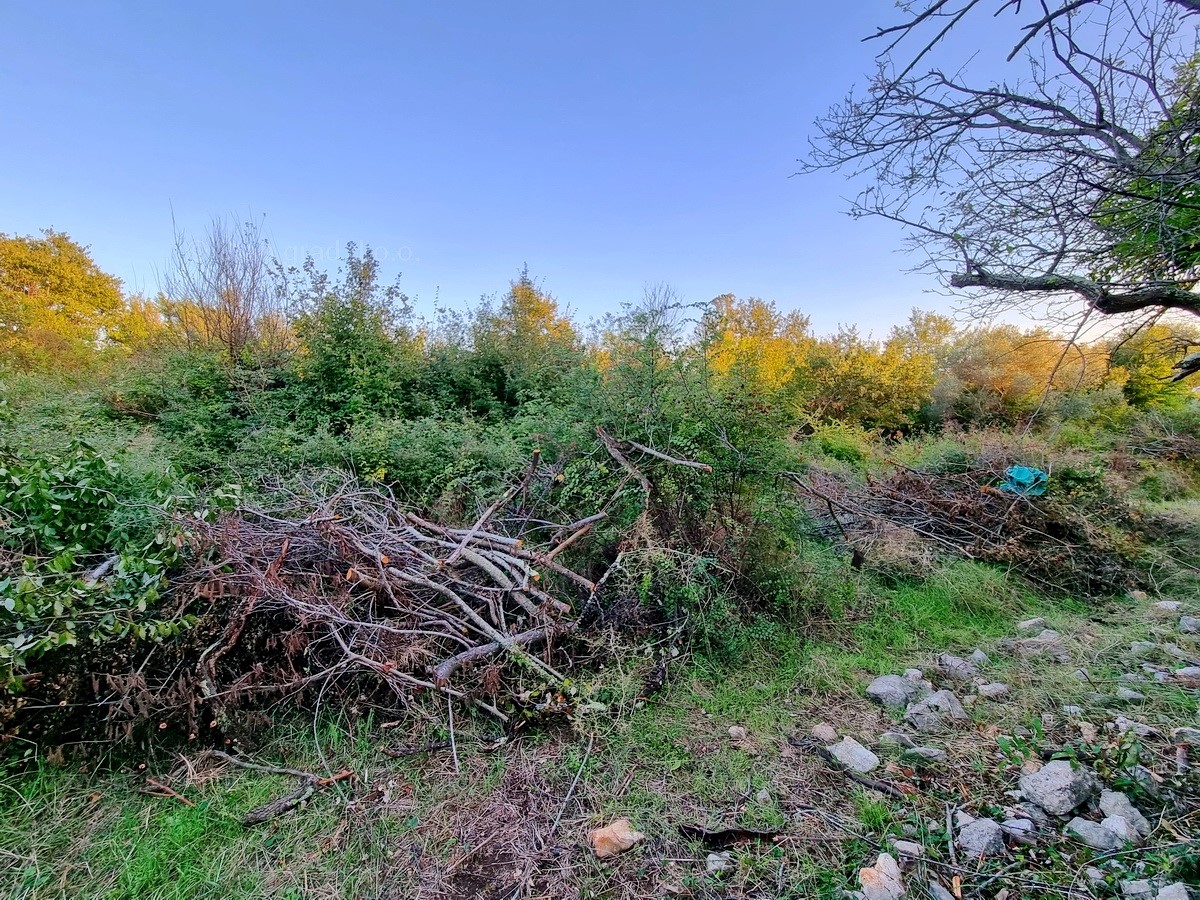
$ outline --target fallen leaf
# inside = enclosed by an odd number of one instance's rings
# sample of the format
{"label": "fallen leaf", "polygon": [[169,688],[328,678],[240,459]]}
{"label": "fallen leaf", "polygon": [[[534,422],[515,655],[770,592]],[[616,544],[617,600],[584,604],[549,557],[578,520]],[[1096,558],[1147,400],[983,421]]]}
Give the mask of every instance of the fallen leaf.
{"label": "fallen leaf", "polygon": [[631,848],[644,839],[645,835],[635,829],[627,818],[622,817],[616,820],[607,826],[593,830],[589,835],[589,841],[597,857],[602,859],[614,856]]}

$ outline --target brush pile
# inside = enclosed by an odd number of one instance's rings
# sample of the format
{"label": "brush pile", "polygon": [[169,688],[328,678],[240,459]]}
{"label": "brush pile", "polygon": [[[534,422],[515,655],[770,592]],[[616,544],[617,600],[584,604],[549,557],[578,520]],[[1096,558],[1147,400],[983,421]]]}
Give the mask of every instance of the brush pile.
{"label": "brush pile", "polygon": [[1082,486],[1064,478],[1051,478],[1051,490],[1043,497],[1026,497],[1000,490],[1007,464],[998,463],[960,473],[926,472],[900,467],[886,478],[860,481],[823,470],[790,475],[825,534],[841,538],[865,560],[898,533],[915,536],[925,549],[1010,567],[1038,586],[1053,593],[1109,594],[1129,587],[1132,540],[1128,536],[1137,526],[1130,508],[1093,484]]}
{"label": "brush pile", "polygon": [[528,487],[538,466],[536,458],[526,480],[507,491],[467,529],[426,520],[384,492],[348,483],[259,510],[244,508],[192,529],[191,565],[177,575],[157,612],[187,625],[176,639],[159,644],[130,640],[63,657],[70,665],[55,668],[49,655],[5,712],[5,733],[55,743],[79,740],[130,740],[164,732],[202,741],[262,722],[268,709],[287,698],[315,705],[336,699],[399,710],[421,693],[441,694],[510,726],[526,714],[568,702],[560,691],[571,659],[562,642],[584,622],[605,578],[593,580],[563,565],[560,554],[589,532],[605,513],[559,526],[535,517]]}

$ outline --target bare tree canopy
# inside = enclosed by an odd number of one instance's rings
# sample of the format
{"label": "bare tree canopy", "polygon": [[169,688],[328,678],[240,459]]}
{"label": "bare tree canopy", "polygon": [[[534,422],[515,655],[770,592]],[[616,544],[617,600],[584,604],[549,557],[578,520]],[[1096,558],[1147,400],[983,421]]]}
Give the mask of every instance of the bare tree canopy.
{"label": "bare tree canopy", "polygon": [[998,0],[994,15],[1017,16],[1009,60],[1011,80],[974,82],[966,72],[967,59],[938,66],[948,47],[943,39],[969,14],[989,11],[984,0],[931,0],[908,11],[906,20],[867,37],[885,42],[878,70],[864,94],[853,94],[818,120],[819,132],[802,170],[839,169],[869,181],[852,203],[851,214],[880,216],[905,225],[911,247],[926,257],[920,267],[938,273],[951,287],[976,289],[971,301],[980,313],[1043,303],[1078,305],[1081,298],[1095,312],[1107,314],[1177,310],[1200,314],[1200,98],[1196,23],[1200,0],[1060,0],[1036,4]]}

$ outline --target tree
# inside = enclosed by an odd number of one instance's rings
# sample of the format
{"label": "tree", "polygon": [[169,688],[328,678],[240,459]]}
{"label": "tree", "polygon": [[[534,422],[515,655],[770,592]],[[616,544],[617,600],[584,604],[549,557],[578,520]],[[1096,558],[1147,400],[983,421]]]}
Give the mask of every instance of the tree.
{"label": "tree", "polygon": [[709,365],[715,374],[727,378],[736,375],[740,384],[751,390],[771,392],[778,390],[792,380],[812,340],[808,332],[809,319],[797,313],[781,314],[773,303],[754,298],[739,301],[733,294],[724,294],[713,300],[702,321],[702,326]]}
{"label": "tree", "polygon": [[[972,83],[965,66],[917,68],[940,52],[940,42],[962,19],[984,5],[980,0],[928,0],[903,22],[876,33],[891,40],[866,95],[850,97],[824,115],[805,170],[832,168],[873,178],[852,204],[852,214],[882,216],[905,226],[913,247],[927,253],[926,264],[956,288],[976,290],[974,306],[984,312],[1083,300],[1092,312],[1111,314],[1180,310],[1200,316],[1200,262],[1193,225],[1200,208],[1200,99],[1194,74],[1195,32],[1188,17],[1200,4],[1189,0],[1064,0],[1043,3],[1035,21],[1021,26],[1008,60],[1024,55],[1024,76],[993,83]],[[897,49],[932,28],[933,33],[907,61],[892,59]],[[1022,10],[1017,0],[1000,0],[997,14]]]}
{"label": "tree", "polygon": [[96,353],[104,341],[105,331],[123,306],[120,280],[100,270],[86,249],[64,233],[46,229],[41,238],[0,235],[0,358],[20,368],[39,368],[51,365],[61,368],[75,367]]}
{"label": "tree", "polygon": [[289,345],[288,325],[281,304],[279,272],[258,223],[238,225],[214,218],[202,238],[190,239],[177,230],[170,265],[162,287],[167,300],[163,307],[172,325],[189,347],[219,351],[228,366],[246,363],[252,351],[274,357],[282,353]]}

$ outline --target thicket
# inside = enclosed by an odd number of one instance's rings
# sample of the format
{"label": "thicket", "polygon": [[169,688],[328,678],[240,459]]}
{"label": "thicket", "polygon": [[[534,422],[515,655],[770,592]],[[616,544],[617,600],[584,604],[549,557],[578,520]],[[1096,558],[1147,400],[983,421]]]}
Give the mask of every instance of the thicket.
{"label": "thicket", "polygon": [[[1167,501],[1195,495],[1199,405],[1186,385],[1169,380],[1172,362],[1196,333],[1164,321],[1088,345],[1013,326],[958,328],[947,318],[920,312],[880,341],[846,329],[831,337],[814,336],[806,319],[756,299],[686,304],[663,286],[582,331],[525,271],[504,294],[469,311],[420,318],[397,285],[382,284],[373,255],[351,245],[339,271],[285,270],[246,248],[253,231],[178,250],[194,294],[127,299],[91,343],[50,364],[33,331],[4,359],[0,464],[0,720],[9,739],[56,740],[236,729],[239,711],[323,691],[396,704],[412,689],[444,691],[510,722],[575,702],[567,673],[585,624],[677,628],[714,659],[731,658],[762,630],[835,618],[853,567],[885,580],[926,574],[941,553],[1015,566],[1049,590],[1080,594],[1137,585],[1149,518],[1133,500]],[[1017,462],[1050,470],[1050,495],[1036,502],[999,491],[1005,468]],[[264,270],[226,280],[210,258],[235,246],[232,261]],[[447,591],[465,598],[472,612],[447,613]],[[467,659],[443,668],[456,640]]]}

